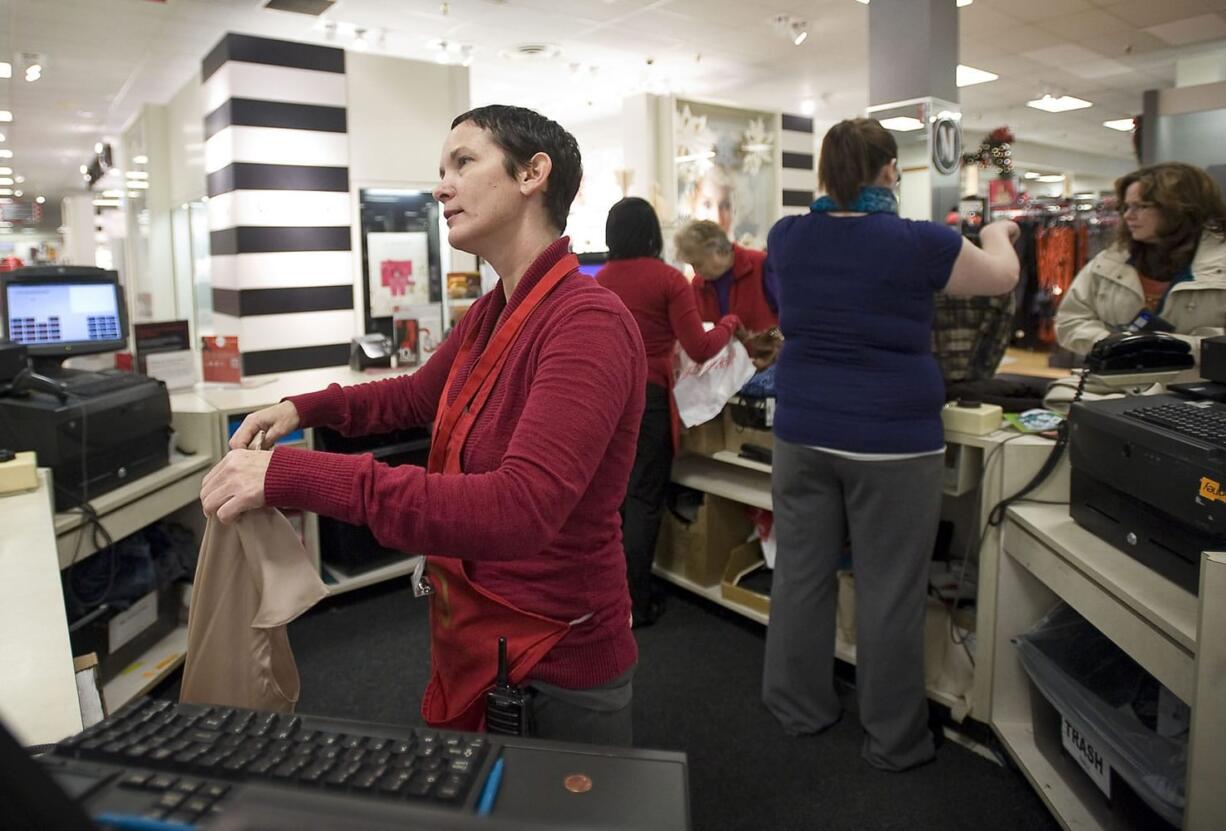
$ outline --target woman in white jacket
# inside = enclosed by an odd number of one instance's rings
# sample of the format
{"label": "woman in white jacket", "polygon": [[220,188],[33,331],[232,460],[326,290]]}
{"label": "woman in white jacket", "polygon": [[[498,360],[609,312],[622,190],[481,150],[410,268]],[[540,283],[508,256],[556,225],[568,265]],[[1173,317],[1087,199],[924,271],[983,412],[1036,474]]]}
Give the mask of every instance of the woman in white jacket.
{"label": "woman in white jacket", "polygon": [[1095,342],[1112,333],[1142,328],[1137,318],[1144,311],[1166,322],[1176,335],[1189,342],[1198,361],[1200,338],[1226,334],[1226,209],[1219,186],[1201,168],[1174,162],[1145,167],[1119,179],[1115,186],[1122,217],[1118,240],[1088,263],[1077,276],[1055,315],[1058,344],[1076,353],[1087,354]]}

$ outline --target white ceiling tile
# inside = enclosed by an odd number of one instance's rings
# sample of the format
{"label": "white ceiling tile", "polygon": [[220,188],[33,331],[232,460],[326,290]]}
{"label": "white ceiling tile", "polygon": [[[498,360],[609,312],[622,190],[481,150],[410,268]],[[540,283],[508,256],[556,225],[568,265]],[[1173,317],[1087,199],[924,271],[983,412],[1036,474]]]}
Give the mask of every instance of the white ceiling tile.
{"label": "white ceiling tile", "polygon": [[1080,78],[1087,79],[1098,79],[1134,73],[1133,68],[1121,62],[1109,59],[1099,59],[1081,63],[1074,63],[1066,66],[1066,71]]}
{"label": "white ceiling tile", "polygon": [[1180,20],[1199,15],[1211,10],[1203,0],[1115,0],[1103,9],[1137,28],[1142,28]]}
{"label": "white ceiling tile", "polygon": [[1071,64],[1101,60],[1103,56],[1087,48],[1071,43],[1067,43],[1059,45],[1030,51],[1022,53],[1023,57],[1027,58],[1050,69],[1062,69]]}
{"label": "white ceiling tile", "polygon": [[[1021,20],[1033,22],[1047,19],[1055,16],[1088,10],[1093,7],[1085,0],[1018,0],[1018,2],[1010,2],[1006,4],[1010,14]],[[1007,36],[1008,32],[1003,32],[1001,36]]]}
{"label": "white ceiling tile", "polygon": [[1226,18],[1217,14],[1211,13],[1181,20],[1149,27],[1144,30],[1173,45],[1183,45],[1208,41],[1226,37]]}

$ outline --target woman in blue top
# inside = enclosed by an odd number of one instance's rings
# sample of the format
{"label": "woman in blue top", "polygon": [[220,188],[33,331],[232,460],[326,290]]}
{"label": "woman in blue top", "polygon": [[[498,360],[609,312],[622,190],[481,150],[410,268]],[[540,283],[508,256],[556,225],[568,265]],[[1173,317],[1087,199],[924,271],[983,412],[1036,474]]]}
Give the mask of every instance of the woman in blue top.
{"label": "woman in blue top", "polygon": [[934,753],[925,700],[923,640],[928,565],[939,519],[944,445],[940,416],[944,386],[930,343],[935,293],[996,296],[1015,286],[1020,268],[1012,246],[1018,227],[1012,222],[996,222],[982,229],[980,250],[942,224],[899,219],[894,188],[899,180],[896,141],[876,120],[860,118],[837,123],[823,139],[818,178],[827,195],[814,202],[810,214],[784,218],[769,232],[768,256],[780,283],[780,321],[785,339],[777,367],[773,500],[778,549],[763,681],[764,703],[790,734],[817,734],[840,719],[841,707],[833,682],[837,567],[844,541],[850,536],[856,585],[857,687],[865,758],[877,768],[903,770],[929,761]]}

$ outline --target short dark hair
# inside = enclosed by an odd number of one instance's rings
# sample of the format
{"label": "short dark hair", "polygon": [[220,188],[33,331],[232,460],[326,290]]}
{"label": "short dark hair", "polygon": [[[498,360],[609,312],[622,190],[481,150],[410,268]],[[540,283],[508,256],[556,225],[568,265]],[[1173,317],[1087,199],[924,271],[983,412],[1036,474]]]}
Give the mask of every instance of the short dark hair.
{"label": "short dark hair", "polygon": [[615,260],[645,257],[660,258],[663,250],[663,237],[658,217],[650,203],[640,197],[626,197],[614,204],[609,211],[606,223],[605,234],[609,260]]}
{"label": "short dark hair", "polygon": [[456,117],[451,124],[452,129],[468,121],[489,132],[494,142],[504,153],[507,173],[514,178],[529,165],[532,156],[539,152],[548,155],[552,162],[552,170],[546,183],[545,202],[549,218],[560,233],[565,229],[569,212],[582,178],[581,154],[576,139],[557,123],[530,109],[505,105],[490,105],[470,110]]}
{"label": "short dark hair", "polygon": [[883,167],[898,156],[897,144],[893,136],[875,119],[856,118],[842,121],[832,127],[823,138],[819,167],[819,184],[841,209],[847,209],[856,201],[861,187],[871,185]]}

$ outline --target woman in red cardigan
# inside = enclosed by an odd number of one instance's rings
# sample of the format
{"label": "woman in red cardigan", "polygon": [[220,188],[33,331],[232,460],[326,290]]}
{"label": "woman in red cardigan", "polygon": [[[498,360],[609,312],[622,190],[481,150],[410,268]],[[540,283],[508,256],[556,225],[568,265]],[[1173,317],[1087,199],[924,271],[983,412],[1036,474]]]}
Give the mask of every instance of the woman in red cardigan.
{"label": "woman in red cardigan", "polygon": [[[303,509],[368,526],[384,546],[428,554],[432,674],[422,702],[423,717],[434,726],[473,730],[484,727],[484,697],[496,678],[498,637],[507,637],[511,681],[532,693],[537,736],[602,743],[630,743],[631,681],[637,658],[621,547],[619,510],[631,470],[643,405],[647,363],[637,325],[617,297],[580,274],[562,231],[581,177],[580,153],[574,138],[557,124],[527,109],[488,105],[456,117],[443,147],[436,197],[443,207],[451,246],[486,258],[500,276],[500,284],[477,301],[427,363],[412,375],[294,397],[249,416],[232,439],[230,452],[205,479],[201,496],[205,512],[227,522],[260,505]],[[261,429],[271,441],[299,427],[328,426],[347,435],[375,433],[434,423],[429,466],[388,468],[368,455],[343,455],[278,447],[272,453],[244,450]]]}
{"label": "woman in red cardigan", "polygon": [[724,315],[713,329],[705,332],[688,282],[682,273],[660,260],[663,247],[662,231],[654,208],[642,198],[630,197],[617,202],[609,211],[605,230],[609,262],[597,275],[597,282],[617,294],[632,314],[641,333],[647,357],[646,403],[639,432],[638,444],[622,514],[623,544],[635,627],[652,624],[662,609],[661,600],[652,593],[651,569],[679,422],[672,397],[674,349],[678,341],[693,360],[700,363],[716,355],[741,328],[737,315]]}

